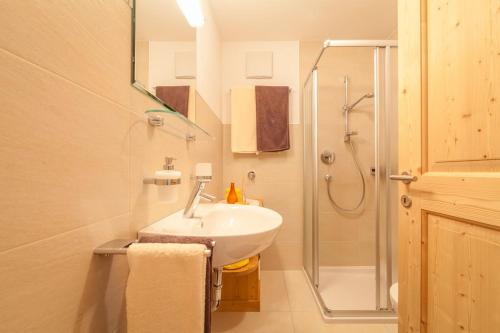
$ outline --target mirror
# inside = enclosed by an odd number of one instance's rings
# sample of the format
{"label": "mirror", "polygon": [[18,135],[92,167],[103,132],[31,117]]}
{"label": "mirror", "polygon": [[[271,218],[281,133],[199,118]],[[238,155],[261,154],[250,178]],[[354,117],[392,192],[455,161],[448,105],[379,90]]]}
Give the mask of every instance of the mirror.
{"label": "mirror", "polygon": [[196,67],[196,29],[190,26],[177,4],[176,0],[135,0],[133,8],[134,25],[133,36],[133,63],[132,82],[133,86],[170,109],[179,113],[193,122],[196,120],[195,109]]}

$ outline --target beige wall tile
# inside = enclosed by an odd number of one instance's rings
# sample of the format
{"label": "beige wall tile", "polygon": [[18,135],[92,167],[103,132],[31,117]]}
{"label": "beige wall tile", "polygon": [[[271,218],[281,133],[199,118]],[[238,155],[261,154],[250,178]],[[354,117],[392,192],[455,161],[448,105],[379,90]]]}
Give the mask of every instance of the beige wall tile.
{"label": "beige wall tile", "polygon": [[376,260],[376,253],[375,251],[376,247],[376,243],[374,237],[373,239],[366,241],[360,240],[359,243],[359,249],[358,251],[359,261],[358,265],[365,266],[375,266]]}
{"label": "beige wall tile", "polygon": [[[350,80],[349,104],[364,94],[373,91],[373,50],[369,48],[337,48],[327,50],[320,61],[319,93],[318,136],[318,149],[320,153],[326,149],[335,152],[336,158],[333,165],[319,164],[319,197],[318,201],[320,214],[320,264],[325,265],[373,265],[372,255],[375,251],[375,207],[374,178],[370,173],[370,167],[374,166],[374,127],[373,100],[364,100],[350,115],[350,129],[360,133],[352,138],[366,182],[366,196],[364,204],[357,214],[345,214],[337,211],[330,201],[327,194],[327,184],[323,177],[327,174],[333,175],[330,187],[332,195],[338,204],[343,207],[352,207],[358,202],[362,192],[362,184],[353,160],[350,146],[344,142],[344,116],[342,110],[344,103],[344,76],[348,75]],[[301,60],[301,76],[304,83],[321,47],[321,43],[305,42],[300,44]]]}
{"label": "beige wall tile", "polygon": [[324,241],[319,243],[319,253],[320,251],[319,260],[320,266],[352,266],[361,265],[359,254],[359,248],[360,244],[356,241],[348,241],[326,242]]}
{"label": "beige wall tile", "polygon": [[[291,125],[291,149],[285,152],[273,153],[265,153],[257,155],[232,154],[230,144],[230,125],[223,125],[223,188],[227,187],[232,180],[238,187],[242,187],[247,197],[262,200],[265,207],[275,210],[283,216],[283,225],[274,244],[263,255],[263,266],[267,269],[299,269],[302,265],[303,196],[302,185],[302,125]],[[253,169],[257,175],[255,181],[249,181],[246,174]]]}
{"label": "beige wall tile", "polygon": [[[142,116],[132,115],[130,127],[131,149],[130,209],[132,217],[132,229],[137,230],[158,220],[169,212],[180,210],[183,206],[190,190],[190,181],[189,177],[191,166],[188,157],[187,144],[184,139],[175,135],[170,135],[167,131],[149,126],[146,119]],[[143,184],[143,179],[152,177],[155,171],[163,168],[167,155],[176,158],[174,165],[176,169],[183,171],[181,184],[167,188],[161,188],[157,186]],[[159,191],[168,191],[172,200],[161,202]]]}
{"label": "beige wall tile", "polygon": [[291,148],[289,151],[273,153],[262,153],[258,155],[250,154],[232,154],[230,144],[230,125],[224,125],[224,180],[230,181],[231,180],[241,183],[243,177],[246,183],[247,181],[246,176],[248,171],[252,170],[256,171],[257,175],[256,181],[260,183],[284,183],[288,182],[301,183],[302,175],[302,129],[301,125],[291,125],[290,131],[291,133]]}
{"label": "beige wall tile", "polygon": [[261,268],[264,270],[285,270],[287,269],[292,270],[301,269],[303,265],[302,254],[303,250],[302,246],[302,242],[274,242],[271,246],[262,253],[262,257]]}
{"label": "beige wall tile", "polygon": [[323,212],[319,214],[319,241],[358,241],[359,217],[355,216],[342,215],[336,212]]}
{"label": "beige wall tile", "polygon": [[130,104],[130,65],[131,61],[130,50],[131,35],[130,31],[131,9],[121,0],[98,1],[58,2],[35,0],[33,1],[7,1],[2,3],[0,13],[0,22],[2,22],[1,47],[27,60],[101,95],[109,98],[118,103],[126,105]]}
{"label": "beige wall tile", "polygon": [[111,239],[129,237],[129,215],[123,215],[113,219],[96,223],[65,233],[4,252],[0,253],[0,274],[2,278],[2,288],[0,288],[0,332],[109,332],[119,325],[119,320],[122,316],[124,287],[128,273],[126,257],[99,257],[92,254],[94,248]]}
{"label": "beige wall tile", "polygon": [[3,107],[0,117],[1,134],[0,173],[2,188],[0,192],[0,205],[3,213],[0,218],[0,250],[11,248],[128,212],[129,142],[128,126],[129,114],[125,109],[85,90],[58,76],[30,64],[22,59],[0,49],[0,60],[4,66],[0,76],[0,85],[5,88],[0,91],[0,102]]}
{"label": "beige wall tile", "polygon": [[197,93],[196,96],[196,100],[197,124],[199,125],[209,132],[214,139],[210,139],[205,137],[199,136],[195,145],[189,149],[190,158],[193,163],[198,162],[211,162],[213,165],[213,178],[206,188],[207,192],[217,196],[218,198],[223,199],[224,194],[222,185],[223,175],[223,167],[222,163],[223,157],[223,129],[220,121],[215,114],[206,101]]}
{"label": "beige wall tile", "polygon": [[[136,237],[139,229],[183,207],[192,185],[189,177],[196,162],[209,161],[214,164],[214,179],[208,190],[221,196],[222,164],[222,124],[203,100],[197,100],[197,119],[215,138],[187,144],[183,137],[184,131],[169,118],[163,130],[148,126],[143,112],[159,105],[130,86],[130,49],[131,11],[126,0],[55,2],[34,0],[30,1],[1,2],[0,7],[0,59],[2,63],[0,101],[4,109],[0,114],[0,209],[0,273],[2,277],[0,292],[0,332],[125,332],[123,292],[128,271],[125,257],[98,257],[91,254],[95,247],[111,239]],[[166,156],[176,156],[175,166],[183,172],[182,185],[167,190],[177,191],[177,199],[170,202],[161,201],[156,186],[142,184],[143,179],[162,167]]]}

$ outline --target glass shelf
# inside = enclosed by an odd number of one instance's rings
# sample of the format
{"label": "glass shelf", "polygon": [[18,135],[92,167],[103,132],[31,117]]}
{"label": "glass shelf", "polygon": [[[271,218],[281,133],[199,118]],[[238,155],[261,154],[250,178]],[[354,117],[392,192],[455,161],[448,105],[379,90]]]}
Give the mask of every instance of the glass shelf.
{"label": "glass shelf", "polygon": [[148,123],[153,126],[160,127],[164,130],[172,134],[184,137],[188,141],[194,141],[197,139],[215,139],[208,132],[178,112],[166,108],[164,109],[151,109],[144,112],[148,118]]}
{"label": "glass shelf", "polygon": [[144,112],[148,119],[148,123],[153,126],[161,128],[168,133],[183,137],[188,141],[194,141],[197,139],[216,139],[205,130],[181,114],[173,110],[160,99],[148,91],[138,82],[133,82],[132,86],[161,105],[160,108],[151,109]]}

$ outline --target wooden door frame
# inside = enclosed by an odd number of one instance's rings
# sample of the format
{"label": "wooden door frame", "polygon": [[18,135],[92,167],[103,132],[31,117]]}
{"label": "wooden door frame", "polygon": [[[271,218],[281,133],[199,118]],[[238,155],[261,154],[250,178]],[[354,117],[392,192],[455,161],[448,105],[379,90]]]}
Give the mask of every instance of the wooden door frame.
{"label": "wooden door frame", "polygon": [[[421,11],[423,6],[420,1],[408,0],[398,0],[398,88],[399,154],[399,172],[408,171],[421,178],[423,157],[421,149],[423,143],[421,134],[422,122],[426,120],[421,118],[422,110],[422,47],[421,43],[422,35]],[[399,208],[399,250],[398,277],[399,289],[398,312],[399,332],[406,332],[410,331],[419,332],[421,328],[421,269],[422,265],[420,247],[422,228],[422,216],[414,216],[421,211],[420,207],[421,203],[416,196],[411,209]],[[400,195],[406,194],[411,196],[415,184],[407,185],[400,183],[399,188]]]}

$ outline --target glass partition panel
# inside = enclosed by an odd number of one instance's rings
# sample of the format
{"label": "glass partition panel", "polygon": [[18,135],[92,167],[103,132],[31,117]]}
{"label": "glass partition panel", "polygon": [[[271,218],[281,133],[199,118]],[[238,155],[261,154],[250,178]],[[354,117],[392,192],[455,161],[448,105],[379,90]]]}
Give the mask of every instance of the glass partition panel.
{"label": "glass partition panel", "polygon": [[304,267],[312,283],[319,303],[326,317],[351,319],[356,318],[373,319],[377,318],[396,319],[390,303],[389,290],[391,284],[397,281],[397,232],[398,184],[389,181],[389,175],[397,172],[398,129],[397,104],[397,43],[393,41],[361,40],[330,40],[320,54],[310,77],[304,87],[304,227]]}
{"label": "glass partition panel", "polygon": [[303,92],[303,112],[304,134],[304,158],[303,162],[304,174],[304,230],[303,236],[304,238],[303,257],[304,267],[311,280],[313,277],[313,237],[313,185],[314,181],[313,176],[313,157],[314,159],[313,150],[313,75],[311,75],[306,82]]}
{"label": "glass partition panel", "polygon": [[374,47],[333,47],[327,49],[318,64],[318,129],[317,138],[318,152],[324,156],[331,152],[336,157],[332,162],[322,158],[318,168],[318,185],[319,271],[319,285],[318,290],[327,308],[333,310],[376,310],[376,269],[377,265],[376,250],[376,195],[375,191],[376,175],[372,171],[375,166],[375,103],[377,99],[374,83]]}

